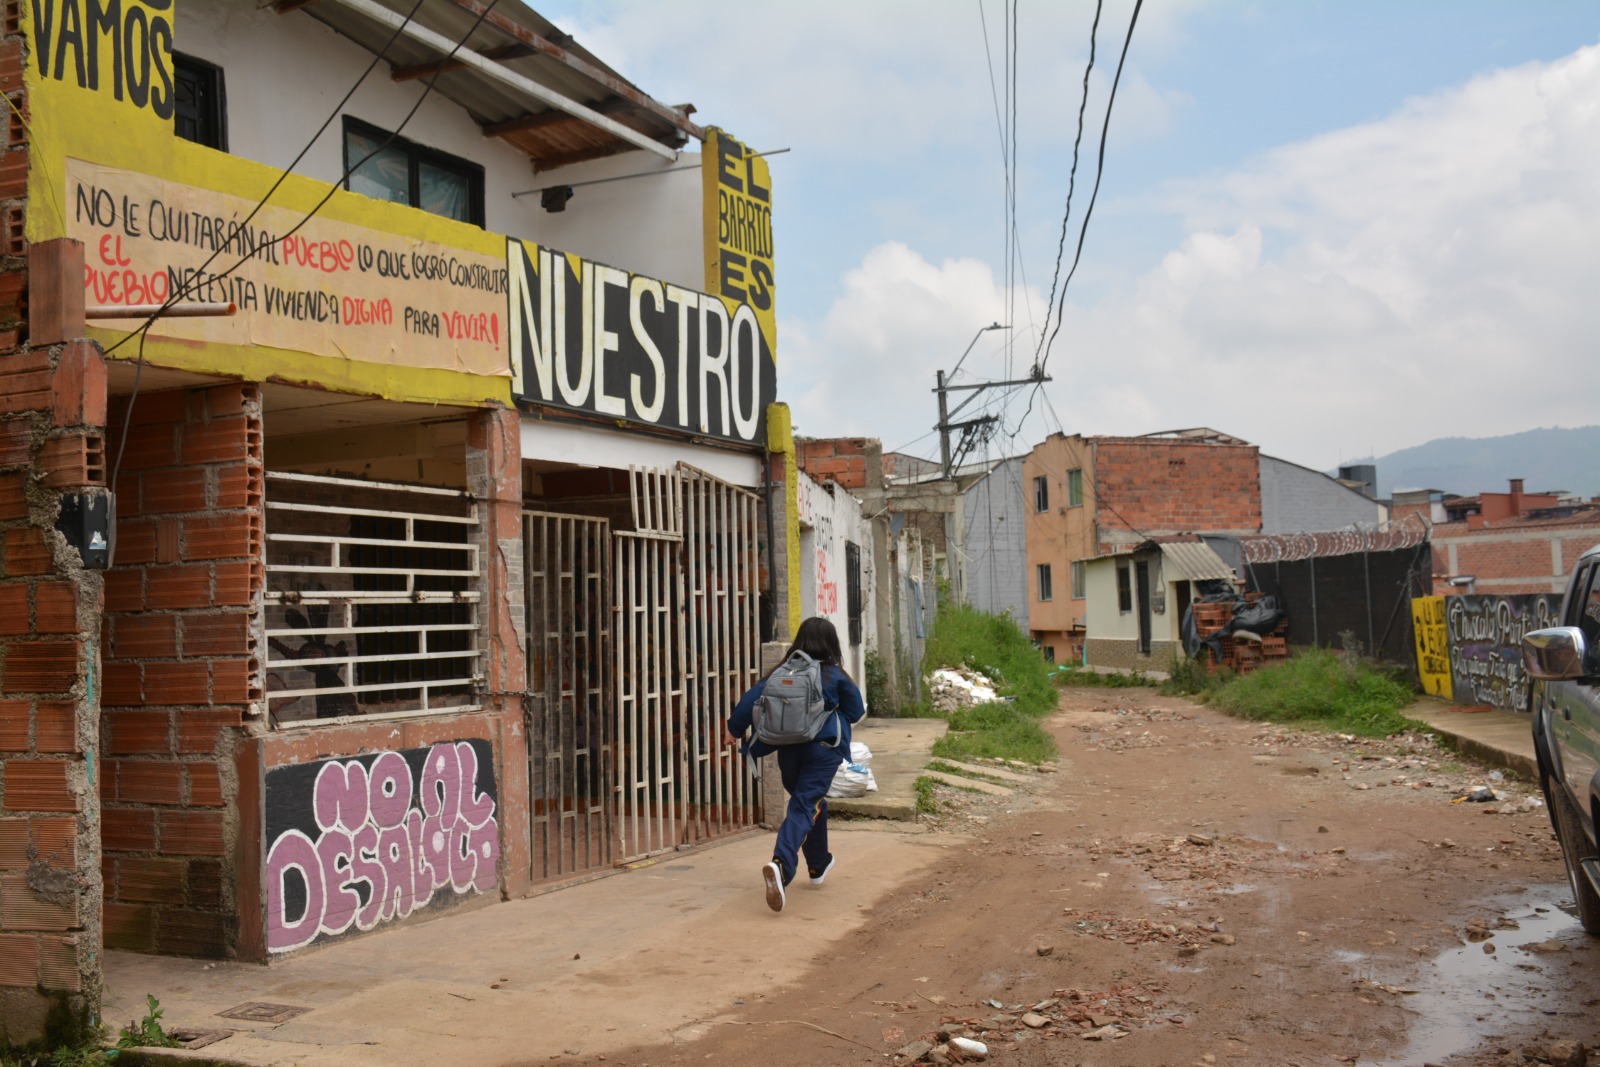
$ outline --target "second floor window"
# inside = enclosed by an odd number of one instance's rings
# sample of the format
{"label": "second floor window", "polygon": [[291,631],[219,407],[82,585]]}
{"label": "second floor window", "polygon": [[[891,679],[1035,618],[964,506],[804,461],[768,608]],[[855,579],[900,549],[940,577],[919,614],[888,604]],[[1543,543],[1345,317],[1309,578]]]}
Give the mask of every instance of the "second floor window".
{"label": "second floor window", "polygon": [[1076,561],[1071,563],[1071,598],[1077,600],[1085,599],[1086,561]]}
{"label": "second floor window", "polygon": [[1042,601],[1050,601],[1053,597],[1051,564],[1038,564],[1037,569],[1038,599]]}
{"label": "second floor window", "polygon": [[1082,473],[1081,468],[1076,468],[1067,472],[1067,503],[1069,507],[1078,507],[1083,505],[1083,496]]}
{"label": "second floor window", "polygon": [[178,137],[221,151],[228,151],[223,70],[216,65],[175,52],[173,58],[175,82],[174,99],[174,131]]}
{"label": "second floor window", "polygon": [[1048,482],[1046,476],[1034,477],[1035,507],[1036,514],[1048,510],[1049,501]]}
{"label": "second floor window", "polygon": [[481,166],[418,144],[347,116],[344,123],[344,150],[346,170],[352,169],[346,185],[350,190],[370,197],[413,206],[447,218],[484,226],[484,171]]}

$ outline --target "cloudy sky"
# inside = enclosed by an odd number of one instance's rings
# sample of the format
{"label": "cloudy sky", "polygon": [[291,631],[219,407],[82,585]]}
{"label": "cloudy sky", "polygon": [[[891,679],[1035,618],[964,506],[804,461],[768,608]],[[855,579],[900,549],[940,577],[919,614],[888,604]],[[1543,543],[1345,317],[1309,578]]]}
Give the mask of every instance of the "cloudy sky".
{"label": "cloudy sky", "polygon": [[[1592,0],[1256,0],[1152,0],[1141,9],[1111,119],[1102,187],[1046,366],[1050,384],[992,396],[1005,430],[990,454],[1023,450],[1051,431],[1130,434],[1206,424],[1258,443],[1267,452],[1318,468],[1447,436],[1483,436],[1600,422],[1600,11]],[[718,0],[563,0],[533,5],[656,98],[698,105],[697,121],[721,126],[760,149],[792,148],[772,161],[779,279],[780,391],[806,435],[865,435],[934,455],[934,371],[953,367],[980,327],[999,320],[1013,329],[983,333],[962,369],[962,381],[1025,376],[1037,357],[1056,256],[1095,6],[1092,0],[1016,0],[1016,253],[1008,269],[1004,118],[1008,11],[1001,0],[780,0],[744,5]],[[1063,271],[1067,269],[1092,185],[1108,91],[1129,24],[1133,0],[1105,0]]]}

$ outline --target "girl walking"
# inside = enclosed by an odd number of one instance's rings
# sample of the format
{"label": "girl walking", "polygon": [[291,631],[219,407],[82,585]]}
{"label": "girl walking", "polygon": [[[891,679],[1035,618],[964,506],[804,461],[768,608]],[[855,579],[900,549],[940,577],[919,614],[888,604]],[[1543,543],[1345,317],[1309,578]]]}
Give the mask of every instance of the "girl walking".
{"label": "girl walking", "polygon": [[731,743],[737,743],[748,733],[740,752],[755,759],[776,751],[782,783],[789,796],[787,811],[777,837],[772,860],[761,868],[767,904],[776,912],[784,908],[787,886],[795,877],[802,854],[811,884],[821,885],[835,862],[828,846],[826,793],[838,768],[850,754],[851,726],[863,718],[866,711],[860,690],[842,667],[841,647],[835,626],[824,617],[811,617],[802,623],[784,658],[785,663],[798,650],[821,664],[821,689],[827,717],[813,741],[775,746],[757,739],[751,729],[757,707],[770,675],[755,685],[739,700],[726,726]]}

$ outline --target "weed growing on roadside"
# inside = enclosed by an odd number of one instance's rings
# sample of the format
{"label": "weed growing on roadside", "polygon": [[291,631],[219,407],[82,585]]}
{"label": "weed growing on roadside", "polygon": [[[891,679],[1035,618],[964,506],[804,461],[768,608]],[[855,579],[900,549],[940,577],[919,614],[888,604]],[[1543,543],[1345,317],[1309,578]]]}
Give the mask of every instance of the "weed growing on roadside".
{"label": "weed growing on roadside", "polygon": [[1086,667],[1065,666],[1056,668],[1051,677],[1052,684],[1061,687],[1137,688],[1155,686],[1156,682],[1140,670],[1125,674],[1117,672],[1098,672]]}
{"label": "weed growing on roadside", "polygon": [[168,1034],[161,1023],[164,1012],[155,996],[147,993],[147,1012],[143,1019],[131,1022],[121,1030],[116,1047],[120,1049],[135,1047],[181,1047],[182,1043]]}
{"label": "weed growing on roadside", "polygon": [[935,782],[931,777],[922,776],[915,779],[914,786],[916,797],[916,811],[920,814],[935,814],[938,810],[938,804],[935,795]]}
{"label": "weed growing on roadside", "polygon": [[1415,727],[1399,711],[1413,701],[1411,688],[1354,655],[1323,649],[1309,649],[1279,663],[1262,667],[1248,675],[1233,678],[1210,694],[1207,703],[1222,710],[1248,719],[1302,724],[1365,737],[1384,737]]}
{"label": "weed growing on roadside", "polygon": [[1160,685],[1159,691],[1164,695],[1175,696],[1185,696],[1203,703],[1209,695],[1218,689],[1234,676],[1232,672],[1225,670],[1213,675],[1204,660],[1174,653],[1168,669],[1168,680]]}
{"label": "weed growing on roadside", "polygon": [[1058,693],[1049,681],[1049,667],[1023,631],[1006,615],[992,615],[964,605],[942,606],[927,647],[926,663],[929,670],[943,666],[965,665],[990,677],[1005,700],[956,709],[947,714],[951,732],[934,744],[933,755],[958,759],[980,757],[1013,759],[1031,763],[1045,762],[1056,755],[1055,742],[1040,724],[1040,719],[1056,708]]}

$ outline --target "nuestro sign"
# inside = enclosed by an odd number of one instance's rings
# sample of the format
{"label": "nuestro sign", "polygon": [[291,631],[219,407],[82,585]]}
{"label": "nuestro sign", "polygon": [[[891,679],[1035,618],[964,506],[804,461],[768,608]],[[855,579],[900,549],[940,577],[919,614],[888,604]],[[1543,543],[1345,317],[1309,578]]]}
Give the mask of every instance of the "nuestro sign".
{"label": "nuestro sign", "polygon": [[[505,264],[493,256],[318,216],[306,221],[304,212],[269,205],[250,217],[255,201],[69,158],[66,167],[66,235],[84,243],[86,302],[91,306],[157,304],[184,290],[183,301],[237,303],[239,313],[233,317],[161,318],[151,327],[150,336],[243,345],[261,345],[365,362],[508,377],[505,328],[507,280]],[[132,316],[124,322],[131,330],[140,320]]]}
{"label": "nuestro sign", "polygon": [[747,304],[753,309],[768,347],[776,353],[775,282],[770,170],[765,159],[722,130],[711,126],[706,132],[702,161],[703,215],[705,230],[706,282],[707,292]]}
{"label": "nuestro sign", "polygon": [[691,290],[511,238],[507,246],[509,299],[508,332],[513,395],[521,402],[599,415],[640,426],[678,431],[750,445],[765,444],[766,412],[776,393],[773,354],[751,305]]}

